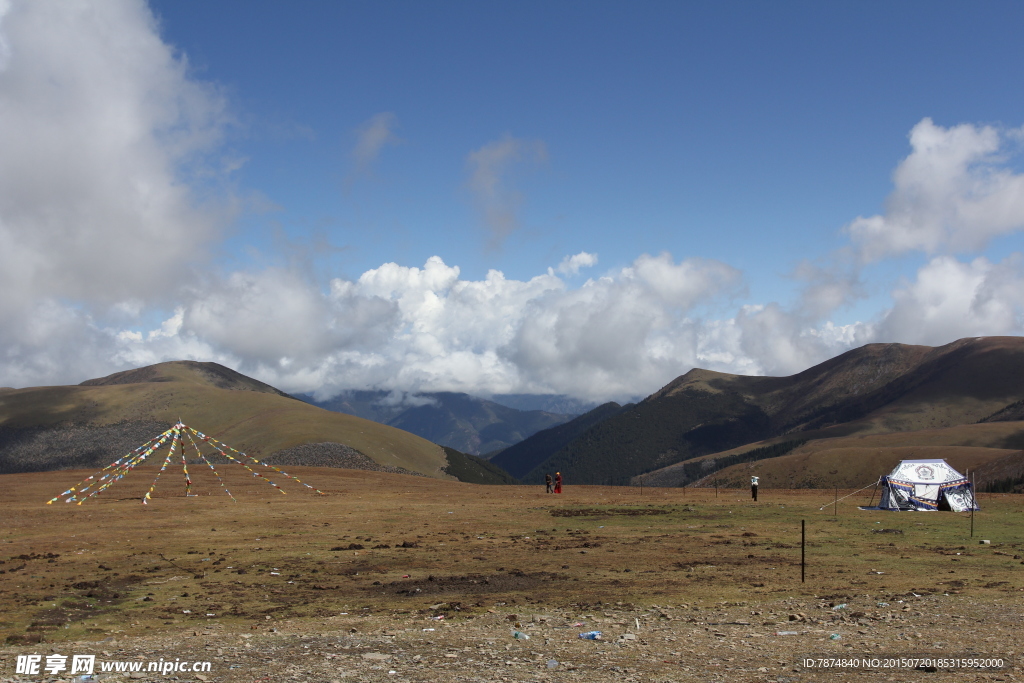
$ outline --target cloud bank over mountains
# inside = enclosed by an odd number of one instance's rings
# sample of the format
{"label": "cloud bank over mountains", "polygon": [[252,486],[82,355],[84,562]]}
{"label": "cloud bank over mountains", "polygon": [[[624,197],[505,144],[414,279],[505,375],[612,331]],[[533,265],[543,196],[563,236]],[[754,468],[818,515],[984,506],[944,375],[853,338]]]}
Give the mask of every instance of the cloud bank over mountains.
{"label": "cloud bank over mountains", "polygon": [[[351,280],[316,281],[297,268],[265,267],[218,272],[213,255],[241,204],[231,182],[232,155],[223,140],[231,122],[227,102],[216,89],[191,77],[185,58],[161,41],[149,8],[136,0],[110,0],[90,5],[39,1],[0,4],[0,387],[77,382],[138,365],[185,358],[221,362],[288,391],[314,391],[322,398],[349,388],[469,392],[564,393],[594,401],[645,395],[695,366],[743,374],[791,374],[855,346],[873,341],[942,344],[960,337],[1024,333],[1024,264],[1017,253],[995,262],[976,254],[992,240],[1024,229],[1024,176],[1014,170],[1024,130],[962,124],[946,128],[925,118],[910,131],[910,154],[896,167],[885,213],[849,222],[847,248],[796,268],[805,293],[791,308],[748,293],[743,273],[725,262],[678,254],[637,254],[627,266],[601,270],[597,253],[570,254],[533,278],[515,281],[492,269],[483,280],[462,279],[459,266],[434,255],[421,266],[385,263]],[[506,176],[512,165],[544,161],[545,144],[506,136],[466,153],[470,191],[496,244],[516,229],[521,198]],[[862,322],[838,325],[834,315],[862,296],[865,268],[908,253],[925,257],[914,276],[892,286],[890,306]],[[353,160],[366,173],[384,146],[395,144],[396,117],[379,113],[361,129]]]}

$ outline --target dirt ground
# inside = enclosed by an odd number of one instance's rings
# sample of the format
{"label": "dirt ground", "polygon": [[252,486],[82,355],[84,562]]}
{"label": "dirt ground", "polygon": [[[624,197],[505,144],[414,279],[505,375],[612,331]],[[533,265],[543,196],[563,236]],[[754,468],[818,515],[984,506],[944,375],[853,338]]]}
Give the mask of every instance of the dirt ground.
{"label": "dirt ground", "polygon": [[[745,491],[570,486],[558,497],[535,487],[485,487],[393,474],[296,467],[287,470],[327,493],[322,497],[275,474],[284,494],[246,473],[218,467],[236,503],[207,471],[191,466],[194,496],[186,498],[180,474],[165,473],[149,505],[139,503],[157,471],[143,467],[84,505],[45,502],[91,472],[59,472],[0,476],[4,520],[0,532],[0,666],[0,681],[73,680],[68,671],[17,675],[17,655],[96,655],[96,680],[315,681],[778,681],[931,681],[1022,680],[1020,622],[1024,616],[1024,496],[983,494],[972,537],[970,514],[863,512],[870,489],[833,504],[833,490],[762,491],[756,504]],[[173,662],[210,662],[206,672],[100,673],[101,664]],[[1003,659],[1003,668],[973,669],[951,663],[902,659]],[[805,580],[801,583],[801,521],[805,521]],[[579,633],[601,630],[602,640],[580,640]]]}

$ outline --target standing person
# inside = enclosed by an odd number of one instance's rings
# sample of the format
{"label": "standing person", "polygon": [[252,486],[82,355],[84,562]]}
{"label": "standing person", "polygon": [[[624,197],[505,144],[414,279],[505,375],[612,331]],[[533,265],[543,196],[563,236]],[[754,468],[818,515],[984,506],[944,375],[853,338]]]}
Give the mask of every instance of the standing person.
{"label": "standing person", "polygon": [[751,489],[752,499],[757,502],[758,499],[758,489],[759,477],[755,476],[751,476]]}
{"label": "standing person", "polygon": [[562,476],[560,472],[556,472],[555,480],[555,487],[554,492],[559,495],[562,491]]}
{"label": "standing person", "polygon": [[549,474],[545,474],[546,492],[549,494],[553,492],[553,481],[551,475]]}

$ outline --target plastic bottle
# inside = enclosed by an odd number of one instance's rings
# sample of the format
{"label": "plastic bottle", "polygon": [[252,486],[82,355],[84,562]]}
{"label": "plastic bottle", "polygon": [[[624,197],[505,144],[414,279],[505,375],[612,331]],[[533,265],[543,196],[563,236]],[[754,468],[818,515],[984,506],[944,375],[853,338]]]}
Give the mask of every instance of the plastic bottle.
{"label": "plastic bottle", "polygon": [[578,634],[580,639],[591,640],[602,640],[602,633],[596,630]]}
{"label": "plastic bottle", "polygon": [[531,636],[521,631],[517,630],[513,630],[512,633],[513,637],[518,640],[529,640]]}
{"label": "plastic bottle", "polygon": [[829,639],[833,641],[837,641],[841,639],[841,635],[837,633],[834,633],[829,636]]}

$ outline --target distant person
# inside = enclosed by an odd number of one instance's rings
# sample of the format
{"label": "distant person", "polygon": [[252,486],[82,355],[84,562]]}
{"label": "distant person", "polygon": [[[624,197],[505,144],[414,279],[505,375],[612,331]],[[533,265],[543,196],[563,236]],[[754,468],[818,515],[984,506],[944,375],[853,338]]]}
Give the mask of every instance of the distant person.
{"label": "distant person", "polygon": [[562,476],[560,472],[556,472],[554,483],[555,483],[554,493],[559,494],[562,492]]}
{"label": "distant person", "polygon": [[758,493],[759,477],[755,476],[751,476],[751,489],[752,499],[757,502],[758,499]]}
{"label": "distant person", "polygon": [[546,474],[545,477],[546,489],[546,493],[551,494],[553,491],[553,480],[550,474]]}

